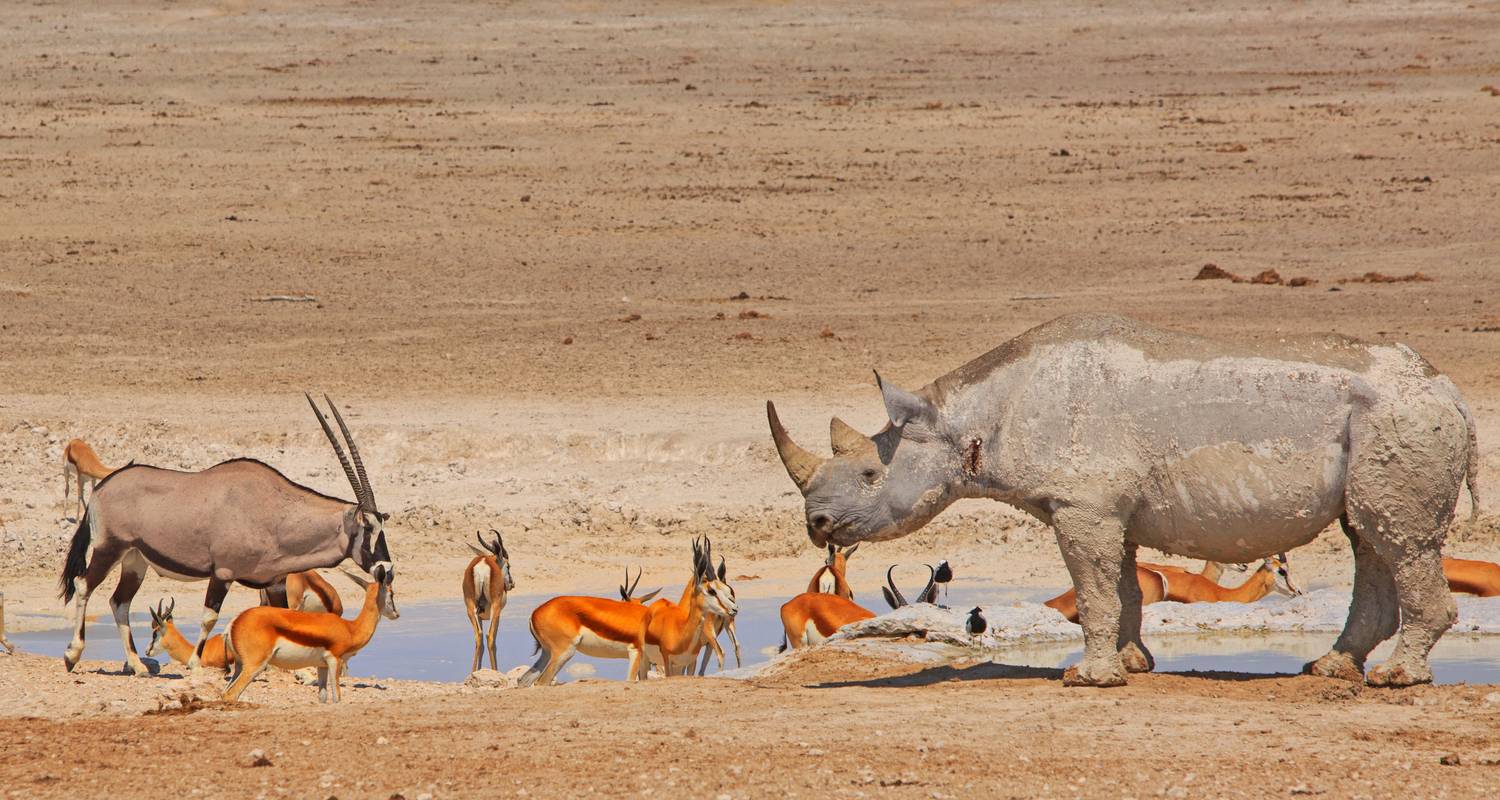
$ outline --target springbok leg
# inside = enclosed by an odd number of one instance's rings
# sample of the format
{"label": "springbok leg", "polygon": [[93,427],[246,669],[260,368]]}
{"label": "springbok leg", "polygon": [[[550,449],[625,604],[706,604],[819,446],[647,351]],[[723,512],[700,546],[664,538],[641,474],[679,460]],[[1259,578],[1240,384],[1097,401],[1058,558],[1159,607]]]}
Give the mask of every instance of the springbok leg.
{"label": "springbok leg", "polygon": [[204,611],[201,621],[200,630],[193,654],[190,658],[187,668],[194,677],[204,674],[200,662],[205,642],[212,634],[229,587],[228,583],[213,577],[209,581],[204,604]]}
{"label": "springbok leg", "polygon": [[497,598],[492,597],[490,603],[490,616],[488,630],[488,650],[491,669],[498,671],[496,645],[496,634],[501,614],[501,610]]}
{"label": "springbok leg", "polygon": [[484,634],[475,607],[471,604],[467,604],[466,613],[472,627],[475,641],[471,672],[477,671],[482,665],[482,656],[484,645]]}

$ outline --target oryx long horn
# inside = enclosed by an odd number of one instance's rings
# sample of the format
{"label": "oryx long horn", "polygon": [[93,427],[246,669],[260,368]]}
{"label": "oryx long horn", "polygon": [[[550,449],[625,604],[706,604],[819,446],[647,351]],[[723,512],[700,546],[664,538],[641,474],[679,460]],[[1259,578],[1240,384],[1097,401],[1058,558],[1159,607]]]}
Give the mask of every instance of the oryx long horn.
{"label": "oryx long horn", "polygon": [[850,426],[837,417],[832,417],[830,424],[830,439],[833,452],[836,456],[853,455],[868,452],[874,452],[876,448],[874,441]]}
{"label": "oryx long horn", "polygon": [[791,438],[779,419],[773,403],[767,400],[767,415],[773,438],[780,457],[789,475],[800,490],[805,493],[812,478],[816,471],[825,460],[797,445]]}
{"label": "oryx long horn", "polygon": [[930,577],[927,584],[919,595],[917,602],[922,603],[936,604],[937,587],[936,574],[936,570],[930,565],[924,565],[930,570]]}
{"label": "oryx long horn", "polygon": [[889,593],[886,598],[888,602],[893,608],[897,608],[908,605],[908,603],[895,584],[893,578],[893,572],[896,565],[892,564],[888,569],[887,576],[887,584],[889,588]]}
{"label": "oryx long horn", "polygon": [[358,448],[337,407],[325,393],[325,398],[347,443],[363,493],[362,500],[368,504],[368,510],[372,512],[378,511],[372,488],[368,479]]}
{"label": "oryx long horn", "polygon": [[338,459],[355,493],[357,502],[363,507],[365,496],[353,467],[323,414],[309,393],[304,392],[305,396],[310,405],[335,452]]}

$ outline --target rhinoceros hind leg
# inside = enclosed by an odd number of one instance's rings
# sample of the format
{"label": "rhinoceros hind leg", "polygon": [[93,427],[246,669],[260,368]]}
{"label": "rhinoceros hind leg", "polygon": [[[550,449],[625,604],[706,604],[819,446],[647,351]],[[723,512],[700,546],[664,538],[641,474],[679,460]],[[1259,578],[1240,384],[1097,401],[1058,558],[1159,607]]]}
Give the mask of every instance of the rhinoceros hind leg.
{"label": "rhinoceros hind leg", "polygon": [[1136,564],[1137,545],[1128,541],[1124,548],[1118,587],[1121,604],[1121,618],[1117,646],[1125,671],[1132,673],[1151,672],[1154,668],[1154,659],[1141,638],[1143,592]]}
{"label": "rhinoceros hind leg", "polygon": [[[1054,513],[1053,524],[1062,554],[1075,586],[1080,620],[1086,642],[1081,663],[1064,670],[1063,683],[1070,686],[1117,686],[1126,684],[1125,666],[1120,654],[1122,602],[1120,569],[1126,558],[1126,546],[1122,523],[1113,516],[1088,506],[1065,506]],[[1135,639],[1139,639],[1139,590],[1137,586]]]}
{"label": "rhinoceros hind leg", "polygon": [[1354,587],[1346,625],[1329,653],[1303,667],[1303,673],[1358,682],[1363,680],[1365,660],[1373,649],[1396,632],[1398,620],[1396,586],[1389,567],[1377,552],[1369,538],[1361,535],[1344,515],[1340,520],[1344,533],[1349,540],[1354,557]]}

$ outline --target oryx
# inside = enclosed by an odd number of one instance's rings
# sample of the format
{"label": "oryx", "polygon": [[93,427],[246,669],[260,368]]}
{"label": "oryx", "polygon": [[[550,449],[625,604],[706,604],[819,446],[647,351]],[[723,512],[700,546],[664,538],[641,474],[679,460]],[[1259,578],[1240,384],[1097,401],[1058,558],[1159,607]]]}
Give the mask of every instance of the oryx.
{"label": "oryx", "polygon": [[379,511],[358,450],[336,406],[325,396],[348,446],[352,464],[316,403],[306,395],[354,490],[356,502],[348,502],[295,483],[268,464],[249,458],[231,459],[199,472],[183,472],[141,465],[123,467],[98,484],[69,547],[61,579],[61,595],[65,602],[79,594],[73,614],[74,636],[65,653],[65,665],[70,672],[82,656],[87,604],[90,596],[117,563],[121,566],[121,579],[111,599],[111,609],[122,640],[128,667],[137,675],[148,674],[136,651],[129,623],[129,605],[150,566],[160,575],[183,581],[209,580],[201,625],[189,668],[196,671],[205,640],[212,632],[231,582],[263,589],[290,573],[333,566],[350,557],[367,572],[380,563],[391,569],[384,533],[387,516]]}

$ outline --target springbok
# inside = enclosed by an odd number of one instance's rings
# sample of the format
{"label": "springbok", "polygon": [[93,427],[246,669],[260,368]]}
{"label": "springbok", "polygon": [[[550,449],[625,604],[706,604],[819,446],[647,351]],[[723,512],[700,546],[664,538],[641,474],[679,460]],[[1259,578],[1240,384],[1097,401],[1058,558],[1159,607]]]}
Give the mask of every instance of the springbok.
{"label": "springbok", "polygon": [[288,575],[283,580],[260,592],[261,604],[287,608],[292,610],[321,611],[341,616],[343,612],[342,599],[334,587],[314,569]]}
{"label": "springbok", "polygon": [[77,519],[82,519],[85,508],[85,483],[91,488],[117,470],[104,466],[94,451],[84,440],[73,438],[66,444],[64,451],[64,508],[70,497],[75,476],[77,485]]}
{"label": "springbok", "polygon": [[3,593],[0,593],[0,647],[3,647],[7,654],[14,654],[14,647],[5,636],[4,598]]}
{"label": "springbok", "polygon": [[65,603],[79,595],[73,611],[74,635],[63,657],[70,672],[82,656],[88,599],[118,563],[122,576],[109,602],[130,669],[137,675],[150,674],[137,655],[129,623],[129,605],[150,567],[161,575],[183,581],[209,580],[198,639],[188,667],[196,673],[204,642],[212,633],[229,586],[235,582],[261,590],[288,574],[333,566],[350,557],[366,572],[381,564],[391,573],[384,531],[387,515],[379,511],[361,457],[338,409],[327,401],[353,457],[352,466],[318,406],[306,396],[357,497],[354,502],[337,499],[296,483],[262,461],[241,458],[227,461],[199,472],[182,472],[141,465],[124,466],[99,483],[70,544],[59,584]]}
{"label": "springbok", "polygon": [[[151,617],[152,639],[146,651],[146,657],[154,657],[159,649],[164,650],[173,661],[185,665],[189,664],[194,653],[194,646],[180,633],[173,620],[174,600],[164,605],[160,600],[155,608],[148,607]],[[207,668],[228,669],[229,663],[223,635],[214,635],[205,641],[199,663]]]}
{"label": "springbok", "polygon": [[[886,586],[882,587],[882,592],[887,603],[893,610],[909,604],[894,582],[893,574],[896,564],[888,568]],[[925,565],[929,570],[930,574],[929,579],[923,590],[918,594],[916,602],[936,605],[938,578],[937,570],[930,565]]]}
{"label": "springbok", "polygon": [[688,675],[692,671],[698,652],[716,632],[711,623],[712,616],[730,620],[738,613],[733,591],[721,577],[722,571],[716,572],[712,563],[711,543],[706,537],[700,542],[695,540],[693,544],[693,574],[677,604],[661,598],[650,604],[652,616],[649,622],[647,636],[648,654],[666,676]]}
{"label": "springbok", "polygon": [[[843,572],[847,564],[847,556],[854,548],[844,552],[845,559],[837,559],[834,546],[829,545],[830,556],[824,567],[815,574],[808,591],[795,597],[780,608],[780,617],[784,628],[785,640],[782,650],[789,646],[798,649],[822,642],[843,626],[853,622],[874,617],[873,613],[853,602],[853,593]],[[819,580],[825,569],[833,575],[835,592],[831,594],[819,592]]]}
{"label": "springbok", "polygon": [[649,666],[645,653],[647,628],[652,616],[651,608],[642,601],[629,599],[630,592],[622,586],[621,594],[628,599],[618,601],[604,598],[580,596],[555,597],[536,608],[530,617],[529,628],[541,657],[518,681],[519,686],[552,685],[557,674],[578,651],[595,658],[625,658],[629,660],[628,681],[645,680]]}
{"label": "springbok", "polygon": [[269,666],[290,670],[312,667],[318,668],[319,701],[337,703],[340,699],[339,677],[342,666],[372,640],[381,616],[394,620],[399,618],[393,586],[394,570],[388,564],[376,563],[369,580],[350,571],[343,572],[366,592],[360,613],[351,621],[327,612],[296,611],[268,606],[253,607],[240,614],[231,624],[225,638],[228,655],[235,668],[230,684],[223,695],[226,701],[235,702],[250,682]]}
{"label": "springbok", "polygon": [[1493,597],[1500,596],[1500,564],[1483,561],[1449,558],[1443,558],[1443,571],[1451,592],[1475,595],[1481,597]]}
{"label": "springbok", "polygon": [[[1285,596],[1296,596],[1303,593],[1290,578],[1288,557],[1284,553],[1265,559],[1260,567],[1240,586],[1231,588],[1224,587],[1202,575],[1175,568],[1164,570],[1144,564],[1137,564],[1137,575],[1143,594],[1143,604],[1165,601],[1184,603],[1213,602],[1232,602],[1249,603],[1258,601],[1274,591]],[[1043,604],[1060,612],[1071,622],[1079,622],[1075,590],[1069,590]]]}
{"label": "springbok", "polygon": [[625,582],[620,585],[619,590],[622,601],[641,605],[649,603],[663,588],[659,588],[639,598],[633,597],[643,573],[643,568],[638,568],[637,576],[632,583],[630,578],[627,565],[625,572]]}
{"label": "springbok", "polygon": [[[737,610],[736,615],[728,617],[713,615],[705,616],[703,633],[707,647],[703,652],[697,673],[700,677],[705,675],[710,656],[717,657],[718,669],[722,672],[724,668],[725,658],[723,650],[718,643],[718,634],[727,631],[734,650],[736,664],[737,668],[742,666],[741,650],[735,625]],[[719,581],[727,588],[730,599],[737,604],[737,596],[735,590],[727,581],[725,560],[721,556],[717,574]]]}
{"label": "springbok", "polygon": [[480,546],[468,545],[476,554],[463,571],[462,590],[467,616],[473,628],[475,640],[475,647],[471,672],[479,670],[485,648],[486,636],[480,621],[488,621],[488,649],[491,668],[498,670],[495,635],[501,613],[507,602],[508,592],[514,589],[507,552],[499,531],[489,529],[495,538],[486,543],[480,533],[475,532]]}
{"label": "springbok", "polygon": [[[838,547],[831,544],[827,547],[828,555],[824,564],[814,573],[807,590],[808,593],[827,593],[838,594],[852,600],[854,595],[845,582],[840,588],[841,576],[846,575],[848,559],[857,551],[859,544],[848,547]],[[822,578],[827,574],[832,582],[825,585]]]}

